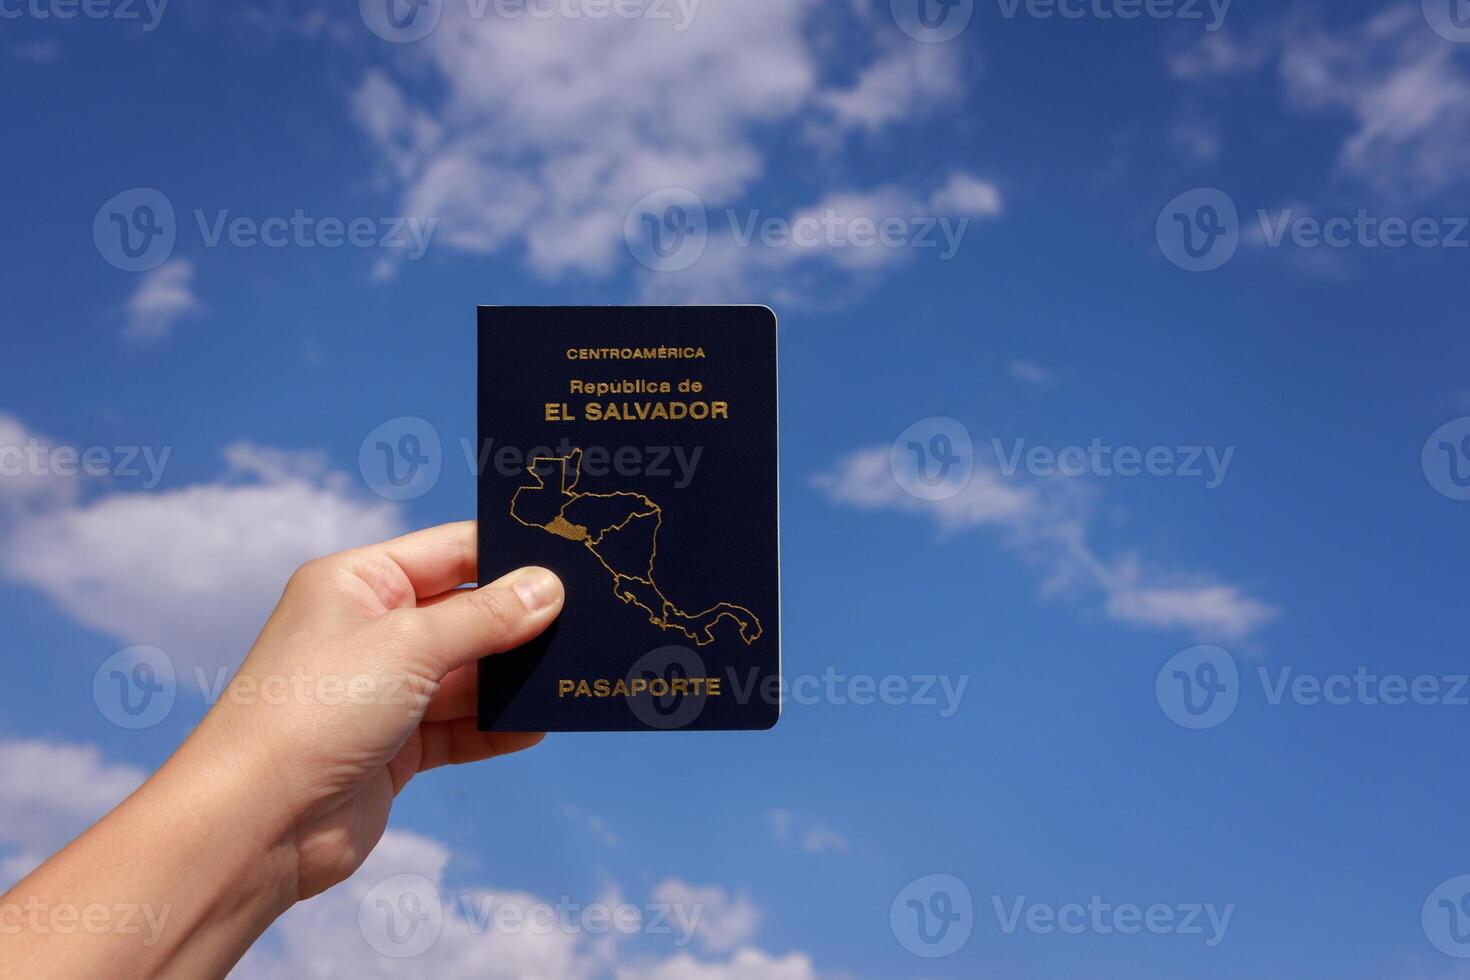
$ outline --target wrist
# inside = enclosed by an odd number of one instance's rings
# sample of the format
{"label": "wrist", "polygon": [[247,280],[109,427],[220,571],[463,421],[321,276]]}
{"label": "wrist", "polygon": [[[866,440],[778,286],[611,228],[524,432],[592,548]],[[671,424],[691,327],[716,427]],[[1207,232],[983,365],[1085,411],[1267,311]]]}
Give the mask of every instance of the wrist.
{"label": "wrist", "polygon": [[92,932],[32,932],[25,955],[51,964],[46,976],[113,976],[122,980],[152,977],[224,977],[254,941],[296,901],[294,855],[288,835],[252,804],[249,781],[222,769],[199,766],[201,757],[187,746],[111,813],[16,886],[27,902],[53,907],[132,909],[147,924]]}
{"label": "wrist", "polygon": [[[243,732],[218,731],[212,714],[139,792],[146,802],[170,815],[168,823],[186,822],[181,829],[194,842],[203,844],[207,859],[240,898],[275,919],[297,901],[296,880],[295,815],[282,797],[267,761],[249,749],[250,742]],[[217,743],[227,741],[228,749]]]}

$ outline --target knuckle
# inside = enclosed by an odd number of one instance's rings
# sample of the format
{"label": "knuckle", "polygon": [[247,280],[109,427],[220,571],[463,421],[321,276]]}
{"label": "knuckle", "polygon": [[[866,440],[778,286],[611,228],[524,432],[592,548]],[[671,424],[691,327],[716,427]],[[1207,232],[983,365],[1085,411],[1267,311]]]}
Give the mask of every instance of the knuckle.
{"label": "knuckle", "polygon": [[519,600],[509,589],[479,589],[468,596],[469,604],[496,630],[508,630],[513,628],[523,619],[523,608]]}
{"label": "knuckle", "polygon": [[410,672],[395,678],[400,703],[407,705],[415,713],[420,714],[427,710],[434,696],[439,689],[439,684],[421,674]]}
{"label": "knuckle", "polygon": [[378,624],[385,634],[388,642],[394,649],[424,649],[431,645],[432,641],[430,625],[422,616],[417,615],[414,609],[403,608],[391,610],[380,618]]}
{"label": "knuckle", "polygon": [[416,597],[412,583],[399,565],[384,553],[367,549],[344,553],[341,559],[341,567],[344,574],[354,577],[368,586],[387,608],[414,606]]}
{"label": "knuckle", "polygon": [[288,582],[288,589],[296,589],[309,588],[319,584],[331,574],[332,564],[330,559],[325,557],[317,557],[309,560],[300,565],[292,574]]}

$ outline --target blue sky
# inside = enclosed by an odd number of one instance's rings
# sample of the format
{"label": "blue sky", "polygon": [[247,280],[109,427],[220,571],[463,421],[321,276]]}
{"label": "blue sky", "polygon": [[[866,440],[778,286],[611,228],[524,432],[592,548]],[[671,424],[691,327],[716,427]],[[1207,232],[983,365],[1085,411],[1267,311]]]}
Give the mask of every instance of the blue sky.
{"label": "blue sky", "polygon": [[[0,607],[12,677],[0,702],[0,877],[14,878],[160,763],[205,709],[192,676],[237,664],[291,568],[311,555],[473,513],[474,306],[481,303],[759,302],[781,314],[784,652],[786,676],[949,683],[956,703],[857,704],[827,695],[788,705],[779,728],[765,735],[562,736],[509,761],[422,777],[399,803],[388,839],[354,882],[284,921],[240,976],[996,977],[1457,977],[1470,950],[1439,903],[1470,870],[1456,760],[1464,722],[1463,576],[1453,566],[1470,510],[1453,478],[1470,465],[1463,289],[1470,250],[1470,39],[1447,2],[1195,5],[1203,17],[1115,17],[1126,1],[1064,6],[959,3],[947,41],[916,28],[912,3],[718,0],[596,20],[570,0],[545,18],[447,0],[425,38],[385,40],[375,6],[171,1],[157,19],[40,17],[57,6],[0,2],[5,368],[0,447],[49,446],[45,464],[0,475]],[[455,901],[489,892],[508,901],[670,903],[702,910],[694,939],[477,931]],[[363,896],[398,873],[427,878],[451,907],[440,942],[415,960],[383,958],[357,924]],[[92,681],[107,658],[139,644],[164,650],[182,680],[170,715],[141,731],[114,725]],[[442,475],[422,497],[386,500],[358,459],[366,435],[407,416],[426,420],[440,437]],[[684,269],[665,270],[624,226],[645,200],[661,212],[673,187],[704,211],[708,240]],[[1198,905],[1204,934],[1046,930],[1046,914],[1093,898],[1182,916]],[[174,247],[137,272],[93,225],[133,211],[144,187],[173,208]],[[933,501],[889,452],[903,432],[968,436],[957,493]],[[1043,454],[1094,444],[1158,454],[1160,475],[1123,476],[1092,463],[1058,474]],[[947,956],[917,937],[907,897],[961,899],[971,896]],[[1207,728],[1172,693],[1206,661],[1236,668]],[[807,218],[827,219],[813,242],[738,241],[731,224]],[[323,248],[320,220],[366,220],[371,244]],[[278,248],[245,242],[301,212],[315,230]],[[1312,682],[1369,673],[1337,704],[1314,703]],[[427,239],[421,257],[379,239],[410,218]],[[99,474],[70,475],[55,448],[98,449]],[[833,236],[894,218],[893,247]],[[1438,694],[1382,705],[1386,674]],[[242,235],[211,242],[210,228],[243,216]],[[1230,918],[1214,937],[1204,907]]]}

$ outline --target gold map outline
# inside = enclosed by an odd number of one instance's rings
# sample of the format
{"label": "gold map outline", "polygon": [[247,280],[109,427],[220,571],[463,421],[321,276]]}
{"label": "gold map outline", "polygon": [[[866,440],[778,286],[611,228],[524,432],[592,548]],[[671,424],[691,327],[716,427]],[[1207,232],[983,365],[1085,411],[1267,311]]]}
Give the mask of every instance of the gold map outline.
{"label": "gold map outline", "polygon": [[[630,491],[595,493],[575,491],[581,476],[582,449],[576,447],[566,456],[534,456],[526,470],[537,484],[520,486],[512,496],[509,511],[513,520],[525,527],[540,529],[559,537],[582,544],[612,576],[614,595],[626,604],[634,604],[648,613],[650,623],[665,630],[678,630],[700,647],[714,642],[713,627],[727,616],[735,622],[741,639],[749,646],[761,637],[764,631],[758,617],[748,608],[728,602],[718,602],[698,614],[687,613],[669,600],[654,581],[653,569],[658,549],[658,532],[662,529],[663,513],[661,506],[643,494]],[[655,517],[655,525],[651,537],[652,545],[645,577],[631,575],[614,569],[595,548],[608,533],[622,530],[636,518]],[[644,507],[637,509],[620,523],[600,529],[594,537],[585,526],[573,524],[564,516],[568,507],[584,498],[610,498],[632,497],[642,501]],[[562,463],[561,505],[555,517],[543,525],[524,521],[516,512],[517,501],[523,491],[547,491],[546,482],[536,470],[542,462],[550,464]],[[662,611],[655,611],[631,592],[618,592],[618,584],[623,578],[647,585],[662,603]],[[670,620],[671,614],[693,622],[713,613],[718,613],[702,627],[702,635]],[[742,622],[736,612],[748,617],[749,623]],[[568,483],[568,470],[573,473]]]}

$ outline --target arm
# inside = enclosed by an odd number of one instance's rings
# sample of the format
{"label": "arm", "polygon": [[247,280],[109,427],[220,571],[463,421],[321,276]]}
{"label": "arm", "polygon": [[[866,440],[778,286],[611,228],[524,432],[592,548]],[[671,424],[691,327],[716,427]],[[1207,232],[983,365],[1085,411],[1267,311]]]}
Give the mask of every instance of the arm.
{"label": "arm", "polygon": [[159,771],[109,815],[0,898],[0,978],[223,977],[275,918],[295,904],[345,879],[361,864],[383,833],[392,801],[416,773],[447,764],[470,762],[531,747],[541,735],[478,732],[475,716],[477,658],[514,648],[543,631],[557,617],[564,599],[560,582],[544,569],[523,569],[476,591],[457,588],[475,577],[475,526],[462,522],[310,562],[297,572],[239,671],[199,727]]}

